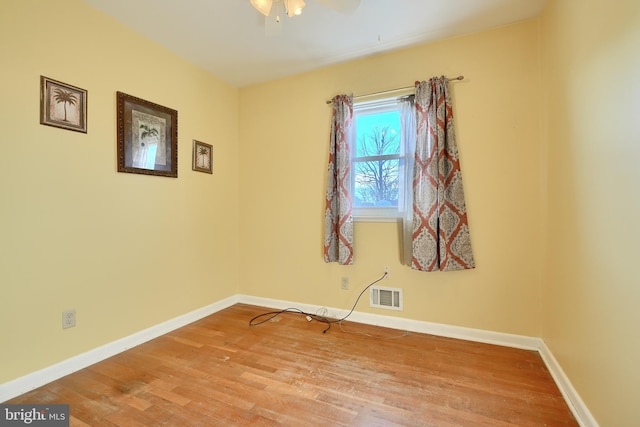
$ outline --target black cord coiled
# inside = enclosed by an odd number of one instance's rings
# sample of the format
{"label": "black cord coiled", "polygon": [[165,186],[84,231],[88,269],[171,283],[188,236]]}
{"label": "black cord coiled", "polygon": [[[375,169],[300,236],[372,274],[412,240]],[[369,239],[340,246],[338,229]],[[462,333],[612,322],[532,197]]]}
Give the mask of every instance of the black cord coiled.
{"label": "black cord coiled", "polygon": [[[353,312],[363,294],[372,286],[382,280],[387,276],[386,271],[382,276],[365,287],[358,296],[353,306],[346,316],[340,319],[333,319],[315,314],[305,312],[297,308],[288,308],[281,310],[266,312],[253,317],[249,322],[249,327],[257,326],[269,321],[284,313],[294,313],[303,315],[309,319],[328,324],[322,333],[326,333],[331,327],[332,324],[341,322],[349,317]],[[262,318],[266,318],[259,321],[257,321]]]}

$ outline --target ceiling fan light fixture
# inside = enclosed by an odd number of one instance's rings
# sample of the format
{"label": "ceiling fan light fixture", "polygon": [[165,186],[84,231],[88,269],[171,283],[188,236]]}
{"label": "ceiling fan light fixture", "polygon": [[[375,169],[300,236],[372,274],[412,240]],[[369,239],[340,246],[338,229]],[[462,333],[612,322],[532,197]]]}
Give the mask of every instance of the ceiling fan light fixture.
{"label": "ceiling fan light fixture", "polygon": [[305,4],[304,0],[285,0],[285,3],[288,16],[291,17],[298,16],[302,14],[302,11],[306,4]]}
{"label": "ceiling fan light fixture", "polygon": [[261,13],[266,16],[269,16],[273,2],[273,0],[250,0],[251,5],[257,10]]}

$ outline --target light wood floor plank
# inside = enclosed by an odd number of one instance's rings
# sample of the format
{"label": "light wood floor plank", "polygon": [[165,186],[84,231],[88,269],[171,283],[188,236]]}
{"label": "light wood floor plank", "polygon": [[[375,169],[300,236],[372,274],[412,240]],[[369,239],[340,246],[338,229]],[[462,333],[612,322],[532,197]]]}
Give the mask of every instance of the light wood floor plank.
{"label": "light wood floor plank", "polygon": [[578,425],[539,355],[535,352],[345,322],[341,326],[334,324],[325,334],[326,325],[315,321],[308,323],[302,315],[287,313],[261,325],[249,327],[249,319],[270,309],[239,304],[20,396],[7,403],[68,403],[71,409],[71,425],[96,427],[133,426],[403,426],[574,426]]}

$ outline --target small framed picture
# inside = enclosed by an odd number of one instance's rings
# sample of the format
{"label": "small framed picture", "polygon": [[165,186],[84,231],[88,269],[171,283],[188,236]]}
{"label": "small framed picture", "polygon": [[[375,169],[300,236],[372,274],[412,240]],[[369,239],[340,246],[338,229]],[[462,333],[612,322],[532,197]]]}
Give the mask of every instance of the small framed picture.
{"label": "small framed picture", "polygon": [[177,155],[177,111],[121,92],[117,92],[117,138],[118,172],[163,176],[177,178],[178,174]]}
{"label": "small framed picture", "polygon": [[87,133],[87,91],[83,89],[42,76],[40,78],[40,123],[44,125],[52,126],[79,132]]}
{"label": "small framed picture", "polygon": [[192,168],[194,171],[198,171],[207,173],[212,174],[212,145],[207,144],[193,139],[193,153]]}

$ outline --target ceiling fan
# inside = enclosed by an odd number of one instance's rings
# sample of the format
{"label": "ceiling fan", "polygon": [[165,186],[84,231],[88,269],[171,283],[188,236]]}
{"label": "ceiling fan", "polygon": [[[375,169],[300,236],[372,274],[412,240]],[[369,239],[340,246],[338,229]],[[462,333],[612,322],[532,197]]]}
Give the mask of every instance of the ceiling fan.
{"label": "ceiling fan", "polygon": [[[290,17],[302,15],[302,11],[306,4],[304,0],[249,0],[252,6],[266,17],[266,30],[268,34],[277,32],[280,26],[281,18],[285,14]],[[360,0],[313,0],[339,12],[347,14],[356,10],[360,4]]]}

